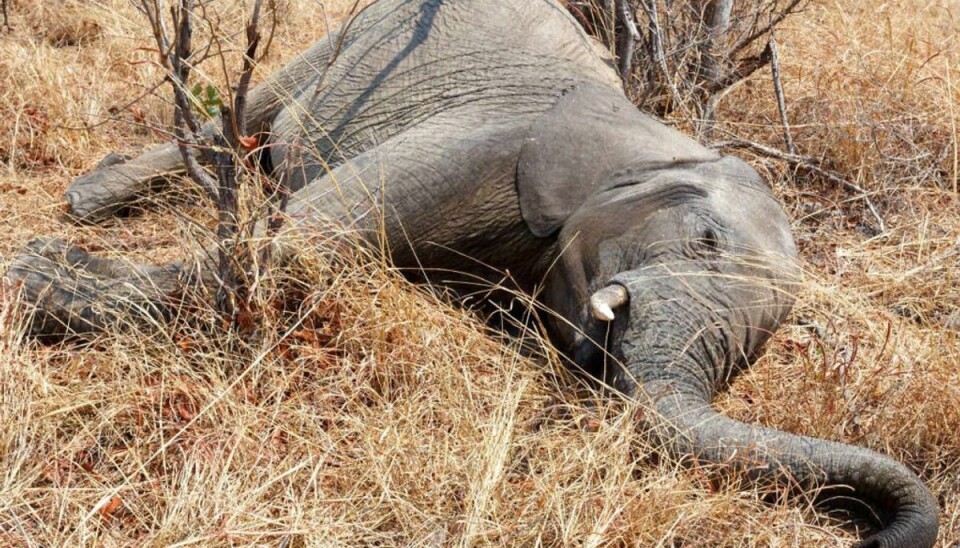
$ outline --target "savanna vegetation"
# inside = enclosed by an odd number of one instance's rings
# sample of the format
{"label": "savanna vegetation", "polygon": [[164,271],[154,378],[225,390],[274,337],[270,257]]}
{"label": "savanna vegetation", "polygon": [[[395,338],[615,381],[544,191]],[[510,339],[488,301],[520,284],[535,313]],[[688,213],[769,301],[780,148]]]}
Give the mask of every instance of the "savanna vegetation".
{"label": "savanna vegetation", "polygon": [[[661,459],[634,429],[641,406],[599,393],[570,375],[537,332],[504,339],[434,290],[410,285],[385,262],[361,250],[335,250],[314,241],[294,262],[272,272],[256,289],[256,329],[220,331],[218,315],[201,295],[169,329],[145,332],[117,329],[87,342],[44,345],[25,337],[17,286],[4,285],[0,305],[0,545],[533,545],[846,546],[858,536],[846,515],[830,515],[812,505],[814,493],[774,495]],[[726,413],[744,421],[863,446],[891,455],[920,474],[941,503],[941,544],[960,543],[960,178],[960,5],[951,0],[868,2],[853,0],[812,0],[777,26],[780,78],[794,154],[785,154],[784,128],[768,66],[727,90],[714,106],[708,139],[732,145],[770,180],[792,219],[805,276],[797,306],[764,355],[717,404]],[[166,136],[173,110],[149,26],[129,0],[6,0],[10,26],[0,31],[0,271],[35,234],[56,235],[103,255],[157,263],[181,256],[215,227],[215,210],[184,182],[172,206],[156,205],[120,221],[94,226],[75,225],[61,216],[64,186],[112,151],[137,153]],[[277,0],[272,42],[254,73],[257,81],[350,15],[354,0]],[[247,2],[211,2],[198,35],[219,34],[224,52],[196,70],[193,79],[221,90],[240,70]],[[646,105],[686,131],[704,131],[700,112],[647,97]]]}

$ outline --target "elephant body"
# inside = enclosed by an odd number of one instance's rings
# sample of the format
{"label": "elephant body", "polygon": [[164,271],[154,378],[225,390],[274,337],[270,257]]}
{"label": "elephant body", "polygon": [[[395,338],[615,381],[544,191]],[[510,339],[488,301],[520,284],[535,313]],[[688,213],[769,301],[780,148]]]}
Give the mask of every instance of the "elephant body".
{"label": "elephant body", "polygon": [[[718,154],[639,111],[625,98],[612,62],[556,0],[381,0],[318,42],[251,93],[244,133],[259,134],[271,175],[294,191],[287,210],[290,228],[306,234],[330,223],[351,228],[374,247],[387,250],[394,264],[435,283],[432,270],[457,289],[455,273],[501,282],[506,272],[520,289],[539,296],[552,342],[575,365],[594,372],[619,391],[647,399],[660,416],[645,427],[672,455],[728,463],[762,479],[782,480],[788,474],[800,485],[845,485],[882,515],[885,527],[863,543],[872,546],[926,546],[936,541],[937,505],[919,479],[902,465],[870,451],[745,425],[718,415],[709,405],[717,392],[754,359],[791,309],[797,274],[796,253],[787,217],[762,178],[742,160]],[[180,266],[121,267],[59,243],[37,241],[16,260],[7,277],[24,281],[28,298],[38,305],[33,328],[38,334],[102,329],[119,302],[151,300],[147,287],[164,289],[173,284]],[[98,221],[147,192],[154,178],[181,169],[179,151],[169,143],[128,161],[105,165],[75,180],[66,195],[71,213],[84,221]],[[84,283],[63,284],[77,268],[86,272]]]}
{"label": "elephant body", "polygon": [[[514,168],[531,123],[578,83],[598,82],[617,90],[620,81],[610,63],[562,6],[546,0],[410,1],[379,1],[356,17],[342,41],[339,29],[331,32],[251,93],[246,123],[249,134],[263,131],[269,134],[270,163],[296,193],[287,211],[297,225],[310,227],[323,217],[360,229],[379,230],[379,216],[363,214],[379,204],[391,204],[384,219],[393,261],[399,266],[464,267],[463,254],[496,267],[515,267],[516,249],[543,249],[543,241],[521,229]],[[162,174],[180,167],[179,153],[171,145],[144,157],[141,167],[136,159],[78,179],[66,193],[74,216],[96,221],[144,190],[128,183],[129,179],[146,180],[146,173]],[[312,185],[317,180],[337,183]],[[109,188],[112,179],[123,181]]]}

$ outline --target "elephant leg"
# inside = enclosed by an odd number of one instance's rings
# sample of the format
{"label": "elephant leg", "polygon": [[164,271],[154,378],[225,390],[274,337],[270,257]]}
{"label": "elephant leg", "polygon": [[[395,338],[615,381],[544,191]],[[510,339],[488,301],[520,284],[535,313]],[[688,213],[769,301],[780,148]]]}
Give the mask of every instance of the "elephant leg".
{"label": "elephant leg", "polygon": [[[495,251],[495,246],[516,246],[521,221],[513,187],[518,143],[523,135],[523,126],[476,125],[476,119],[449,116],[402,134],[324,173],[318,171],[309,179],[313,182],[290,196],[287,227],[274,239],[275,259],[283,262],[298,253],[295,246],[319,239],[330,245],[353,246],[358,239],[372,249],[386,251],[395,261],[410,266],[426,256],[426,267],[462,269],[466,256]],[[154,323],[176,305],[184,283],[216,284],[216,250],[197,250],[197,259],[164,266],[135,265],[125,261],[99,258],[57,240],[37,239],[16,257],[5,277],[22,287],[23,300],[34,309],[29,331],[34,335],[54,338],[72,334],[92,334],[124,320],[141,325]],[[437,249],[451,249],[457,263],[447,264],[430,255]],[[265,233],[262,222],[256,233]],[[285,237],[290,232],[303,237]]]}
{"label": "elephant leg", "polygon": [[180,153],[174,144],[168,143],[154,148],[139,156],[128,160],[117,158],[112,154],[99,164],[96,169],[77,178],[71,183],[65,194],[68,213],[76,219],[85,222],[97,222],[108,218],[123,208],[131,205],[148,194],[150,190],[169,177],[184,173],[184,169]]}
{"label": "elephant leg", "polygon": [[[94,170],[75,179],[69,186],[65,194],[68,213],[79,221],[93,223],[104,220],[148,195],[167,178],[186,173],[180,152],[174,143],[165,143],[131,159],[112,153],[98,164]],[[266,131],[281,109],[291,104],[304,88],[310,85],[326,65],[337,40],[338,32],[334,31],[291,62],[265,82],[251,90],[248,99],[244,132],[250,135]],[[221,125],[219,118],[204,125],[202,134],[209,139],[218,132]]]}
{"label": "elephant leg", "polygon": [[[178,307],[188,285],[199,283],[214,288],[217,278],[217,248],[198,250],[192,254],[195,260],[178,262],[163,266],[140,265],[126,260],[98,257],[62,240],[51,238],[35,238],[15,257],[5,275],[5,281],[18,290],[27,314],[26,330],[29,335],[50,342],[73,336],[89,337],[108,329],[130,325],[141,329],[163,325],[169,311]],[[310,226],[312,233],[320,230],[320,217],[333,224],[348,218],[332,208],[326,213],[316,212]],[[339,178],[346,182],[338,187],[351,197],[361,193],[350,186],[361,184],[361,178],[349,179],[345,171],[329,173],[329,179]],[[284,260],[297,252],[279,240],[274,256]],[[344,234],[341,228],[329,231],[335,240]],[[264,232],[262,224],[256,232],[261,236]],[[305,231],[309,227],[301,226],[300,231]]]}
{"label": "elephant leg", "polygon": [[165,315],[167,302],[180,290],[179,266],[152,267],[133,264],[127,261],[95,257],[78,248],[56,239],[37,238],[31,241],[23,251],[16,256],[4,278],[21,292],[21,301],[27,303],[29,320],[27,326],[28,334],[51,340],[73,335],[86,336],[123,322],[140,326],[151,324]]}
{"label": "elephant leg", "polygon": [[517,155],[526,129],[525,123],[500,123],[480,114],[446,113],[396,136],[326,172],[315,166],[305,176],[310,183],[292,195],[288,209],[293,229],[310,231],[319,223],[333,221],[360,235],[371,247],[388,252],[396,265],[401,267],[464,268],[472,259],[496,261],[494,256],[505,247],[512,249],[525,244],[515,187]]}

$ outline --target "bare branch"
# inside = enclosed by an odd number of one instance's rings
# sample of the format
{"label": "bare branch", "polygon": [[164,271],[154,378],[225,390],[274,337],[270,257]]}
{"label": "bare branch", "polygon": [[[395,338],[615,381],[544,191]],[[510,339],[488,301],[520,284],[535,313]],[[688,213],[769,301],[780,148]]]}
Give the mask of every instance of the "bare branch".
{"label": "bare branch", "polygon": [[179,5],[171,9],[172,17],[176,25],[176,32],[172,44],[163,25],[162,4],[160,0],[142,0],[139,9],[147,18],[160,55],[161,64],[167,72],[174,94],[174,137],[189,178],[211,199],[217,199],[217,183],[202,167],[196,156],[197,151],[205,151],[205,147],[198,141],[199,128],[191,110],[191,103],[187,93],[187,83],[190,72],[190,65],[186,60],[190,58],[192,29],[190,18],[194,0],[179,0]]}
{"label": "bare branch", "polygon": [[815,158],[787,152],[755,142],[746,140],[733,140],[715,143],[712,146],[717,149],[732,148],[747,149],[766,157],[782,160],[798,168],[809,171],[827,180],[832,183],[857,193],[857,199],[863,200],[877,223],[877,227],[881,233],[886,231],[885,222],[872,202],[869,197],[871,193],[854,183],[845,179],[839,174],[831,170],[821,167],[820,162]]}
{"label": "bare branch", "polygon": [[730,49],[730,55],[735,55],[758,39],[768,34],[788,16],[798,11],[798,6],[805,0],[792,0],[789,4],[769,21],[766,25],[756,30],[751,34],[744,37],[737,41]]}
{"label": "bare branch", "polygon": [[270,28],[267,34],[267,39],[265,44],[263,45],[261,59],[271,48],[278,24],[278,11],[276,3],[276,0],[269,0],[270,12]]}
{"label": "bare branch", "polygon": [[[804,5],[803,0],[612,0],[567,0],[570,11],[618,57],[617,68],[629,96],[638,96],[638,104],[662,116],[678,109],[683,110],[686,118],[695,122],[702,133],[709,133],[715,113],[727,90],[770,63],[771,53],[768,47],[757,53],[747,49],[757,38],[769,35],[775,26]],[[636,65],[636,48],[642,48],[650,62]],[[644,89],[634,94],[637,83]],[[645,18],[638,26],[637,15]]]}
{"label": "bare branch", "polygon": [[323,84],[326,76],[330,68],[335,62],[339,56],[346,38],[349,33],[350,29],[360,14],[370,7],[372,3],[358,11],[360,0],[355,0],[349,12],[351,14],[350,18],[340,31],[335,48],[317,79],[313,95],[306,109],[309,112],[313,112],[315,104],[323,88]]}
{"label": "bare branch", "polygon": [[[679,92],[673,81],[667,62],[664,50],[664,41],[659,21],[659,15],[656,0],[641,0],[648,19],[650,48],[657,67],[660,71],[674,105],[681,105],[681,100]],[[655,79],[651,73],[644,96],[643,103],[655,89]]]}
{"label": "bare branch", "polygon": [[[174,93],[174,111],[173,130],[177,146],[190,178],[218,203],[219,285],[216,295],[216,307],[236,327],[239,310],[246,310],[249,285],[245,283],[245,255],[239,252],[239,230],[238,163],[246,154],[246,147],[253,148],[246,132],[245,116],[246,104],[260,38],[258,24],[263,0],[256,0],[246,30],[246,45],[240,79],[231,96],[230,103],[221,107],[221,132],[212,135],[208,125],[205,135],[193,112],[195,100],[188,84],[195,59],[192,42],[195,0],[180,0],[169,10],[175,29],[172,40],[164,27],[164,0],[141,0],[139,8],[147,17],[160,54],[160,62],[166,71]],[[214,45],[225,75],[227,74],[224,52],[215,23],[210,19],[202,2],[199,6],[205,22],[210,25],[213,37],[204,50],[209,51]],[[203,153],[205,162],[215,166],[216,177],[211,176],[201,165],[197,153]]]}
{"label": "bare branch", "polygon": [[[258,28],[258,24],[262,0],[255,0],[253,12],[246,28],[246,34],[247,46],[245,52],[241,74],[234,97],[234,104],[235,122],[240,122],[239,126],[235,125],[230,128],[234,138],[250,130],[245,127],[245,115],[246,99],[253,73],[256,52],[261,38]],[[237,141],[230,143],[236,149]]]}
{"label": "bare branch", "polygon": [[796,154],[796,148],[790,130],[786,107],[786,103],[782,85],[777,44],[775,36],[771,33],[770,40],[768,46],[770,52],[771,64],[771,71],[777,104],[783,130],[785,144],[789,153]]}
{"label": "bare branch", "polygon": [[617,52],[619,56],[619,68],[620,74],[625,90],[629,93],[629,82],[632,70],[632,65],[636,47],[636,42],[642,38],[636,25],[633,9],[628,0],[617,0],[618,16],[619,20],[626,30],[620,34],[617,46]]}
{"label": "bare branch", "polygon": [[706,84],[705,89],[708,95],[716,95],[725,90],[743,81],[768,64],[771,60],[772,53],[769,44],[759,55],[744,58],[739,60],[735,68],[729,71],[720,79]]}
{"label": "bare branch", "polygon": [[217,139],[222,141],[227,151],[220,154],[218,165],[219,182],[218,205],[219,218],[217,236],[220,244],[218,269],[221,283],[216,296],[217,307],[225,316],[236,320],[239,310],[247,305],[245,301],[250,285],[244,282],[246,269],[238,252],[239,212],[237,173],[237,159],[245,155],[240,139],[246,125],[245,121],[246,101],[260,37],[258,26],[262,0],[256,0],[251,17],[246,27],[246,46],[241,75],[233,97],[233,107],[223,107],[221,111],[223,132]]}

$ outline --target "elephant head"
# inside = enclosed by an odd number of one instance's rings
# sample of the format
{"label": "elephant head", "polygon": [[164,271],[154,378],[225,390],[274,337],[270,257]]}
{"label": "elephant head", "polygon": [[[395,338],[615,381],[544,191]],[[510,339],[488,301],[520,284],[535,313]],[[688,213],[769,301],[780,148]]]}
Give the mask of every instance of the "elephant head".
{"label": "elephant head", "polygon": [[921,481],[903,465],[872,451],[742,423],[716,413],[710,405],[716,393],[757,356],[791,309],[797,276],[796,252],[787,217],[760,176],[744,161],[717,155],[633,109],[629,103],[598,87],[572,90],[555,109],[534,125],[521,158],[518,186],[524,218],[535,234],[556,236],[558,252],[546,277],[543,300],[556,314],[551,337],[581,368],[598,373],[616,390],[649,403],[646,428],[657,445],[680,460],[729,464],[751,479],[821,487],[826,498],[863,503],[884,521],[884,527],[861,546],[928,546],[936,542],[938,509],[936,503]]}

